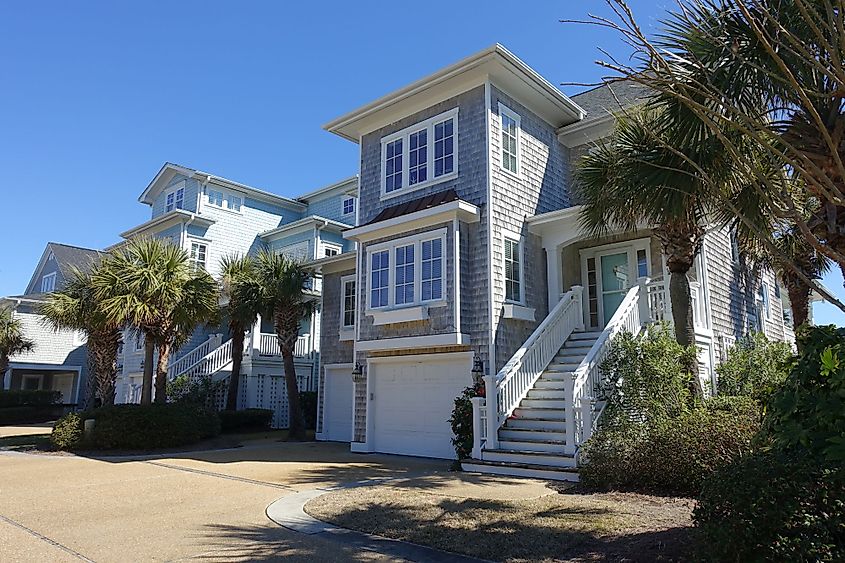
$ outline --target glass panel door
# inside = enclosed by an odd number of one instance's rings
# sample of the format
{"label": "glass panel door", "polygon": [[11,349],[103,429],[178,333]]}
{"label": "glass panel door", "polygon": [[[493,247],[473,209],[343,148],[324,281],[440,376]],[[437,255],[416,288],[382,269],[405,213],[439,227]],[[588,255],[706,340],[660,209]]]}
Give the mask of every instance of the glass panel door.
{"label": "glass panel door", "polygon": [[607,324],[623,300],[631,282],[629,270],[628,252],[622,252],[613,254],[604,255],[600,257],[600,273],[603,326]]}

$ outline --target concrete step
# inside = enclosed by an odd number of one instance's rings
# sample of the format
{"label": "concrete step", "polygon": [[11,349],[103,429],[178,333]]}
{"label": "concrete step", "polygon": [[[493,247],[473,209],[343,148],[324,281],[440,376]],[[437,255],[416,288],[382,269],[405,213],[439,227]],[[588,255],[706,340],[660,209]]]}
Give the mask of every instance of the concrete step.
{"label": "concrete step", "polygon": [[499,462],[476,460],[468,460],[461,463],[463,471],[487,474],[503,475],[560,481],[578,482],[579,476],[576,468],[566,468],[514,462]]}
{"label": "concrete step", "polygon": [[536,381],[534,385],[534,389],[557,390],[565,390],[566,386],[563,379],[543,379],[542,377]]}
{"label": "concrete step", "polygon": [[540,399],[526,398],[521,401],[519,407],[521,409],[557,409],[564,410],[567,406],[567,401],[560,399]]}
{"label": "concrete step", "polygon": [[499,450],[482,450],[482,460],[487,461],[493,461],[510,462],[558,467],[576,467],[576,462],[574,456],[568,454],[547,452],[520,451],[516,451],[497,449]]}
{"label": "concrete step", "polygon": [[551,431],[564,433],[566,428],[566,422],[565,417],[560,419],[524,418],[509,418],[502,429],[523,430],[532,430]]}
{"label": "concrete step", "polygon": [[545,453],[560,454],[564,453],[565,443],[562,441],[549,441],[545,442],[527,441],[499,440],[497,449],[501,450],[521,452]]}
{"label": "concrete step", "polygon": [[562,389],[554,389],[538,388],[535,384],[535,387],[529,390],[527,397],[529,399],[566,399],[566,391]]}
{"label": "concrete step", "polygon": [[541,442],[556,441],[565,442],[565,437],[564,428],[547,430],[540,428],[514,428],[502,427],[498,432],[499,440],[523,442]]}
{"label": "concrete step", "polygon": [[555,420],[565,420],[567,415],[565,408],[528,408],[524,406],[521,406],[514,410],[514,416],[508,422],[515,419]]}

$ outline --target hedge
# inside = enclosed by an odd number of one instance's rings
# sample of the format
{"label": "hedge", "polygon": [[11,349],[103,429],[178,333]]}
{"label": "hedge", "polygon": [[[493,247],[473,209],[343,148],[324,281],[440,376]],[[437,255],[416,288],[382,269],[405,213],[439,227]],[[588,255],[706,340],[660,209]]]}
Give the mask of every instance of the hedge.
{"label": "hedge", "polygon": [[229,411],[225,410],[218,413],[221,425],[221,431],[224,433],[247,430],[262,430],[270,428],[273,415],[273,411],[268,409],[250,408],[237,411]]}
{"label": "hedge", "polygon": [[[184,446],[220,434],[220,419],[214,411],[199,406],[171,404],[153,404],[149,405],[117,405],[79,413],[71,413],[58,421],[51,436],[51,441],[60,449],[72,450],[77,449],[106,450],[111,449],[144,450]],[[94,429],[89,439],[84,439],[82,433],[85,419],[95,419]]]}
{"label": "hedge", "polygon": [[0,409],[4,408],[24,406],[45,406],[58,404],[61,398],[61,394],[59,391],[43,390],[7,390],[5,391],[0,391]]}

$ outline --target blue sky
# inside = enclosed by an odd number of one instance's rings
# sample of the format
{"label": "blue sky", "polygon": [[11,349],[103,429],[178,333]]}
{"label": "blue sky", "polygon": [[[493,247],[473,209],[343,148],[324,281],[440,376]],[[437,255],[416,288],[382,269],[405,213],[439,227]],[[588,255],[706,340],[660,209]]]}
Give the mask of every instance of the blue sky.
{"label": "blue sky", "polygon": [[[494,43],[502,43],[554,83],[593,83],[606,73],[593,62],[600,57],[599,47],[624,57],[627,48],[611,33],[596,27],[557,23],[561,19],[582,19],[590,12],[607,13],[603,2],[538,1],[521,3],[516,11],[513,2],[455,2],[427,1],[423,10],[382,2],[263,2],[2,2],[0,8],[0,192],[4,195],[3,232],[0,242],[0,296],[23,292],[46,242],[55,241],[100,248],[118,241],[118,233],[149,218],[149,210],[136,198],[166,160],[194,167],[291,197],[356,173],[357,146],[321,130],[322,123]],[[635,0],[631,4],[648,29],[672,2]],[[816,308],[817,321],[845,324],[845,316],[828,305]],[[826,284],[844,299],[841,275],[828,277]],[[572,94],[584,88],[563,85],[564,92]]]}

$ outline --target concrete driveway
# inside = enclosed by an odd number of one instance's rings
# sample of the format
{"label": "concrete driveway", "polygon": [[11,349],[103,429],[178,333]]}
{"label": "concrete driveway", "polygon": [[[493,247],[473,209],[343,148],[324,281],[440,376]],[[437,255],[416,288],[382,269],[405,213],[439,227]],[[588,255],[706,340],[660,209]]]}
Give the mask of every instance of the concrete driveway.
{"label": "concrete driveway", "polygon": [[280,559],[310,561],[383,561],[389,558],[318,537],[304,536],[273,524],[265,515],[265,508],[276,499],[295,492],[365,480],[420,475],[447,478],[448,462],[392,456],[351,454],[345,444],[317,443],[284,443],[270,441],[252,443],[236,449],[147,458],[88,458],[69,455],[36,455],[0,452],[0,560],[4,561],[167,561],[194,558],[216,561],[266,561]]}

